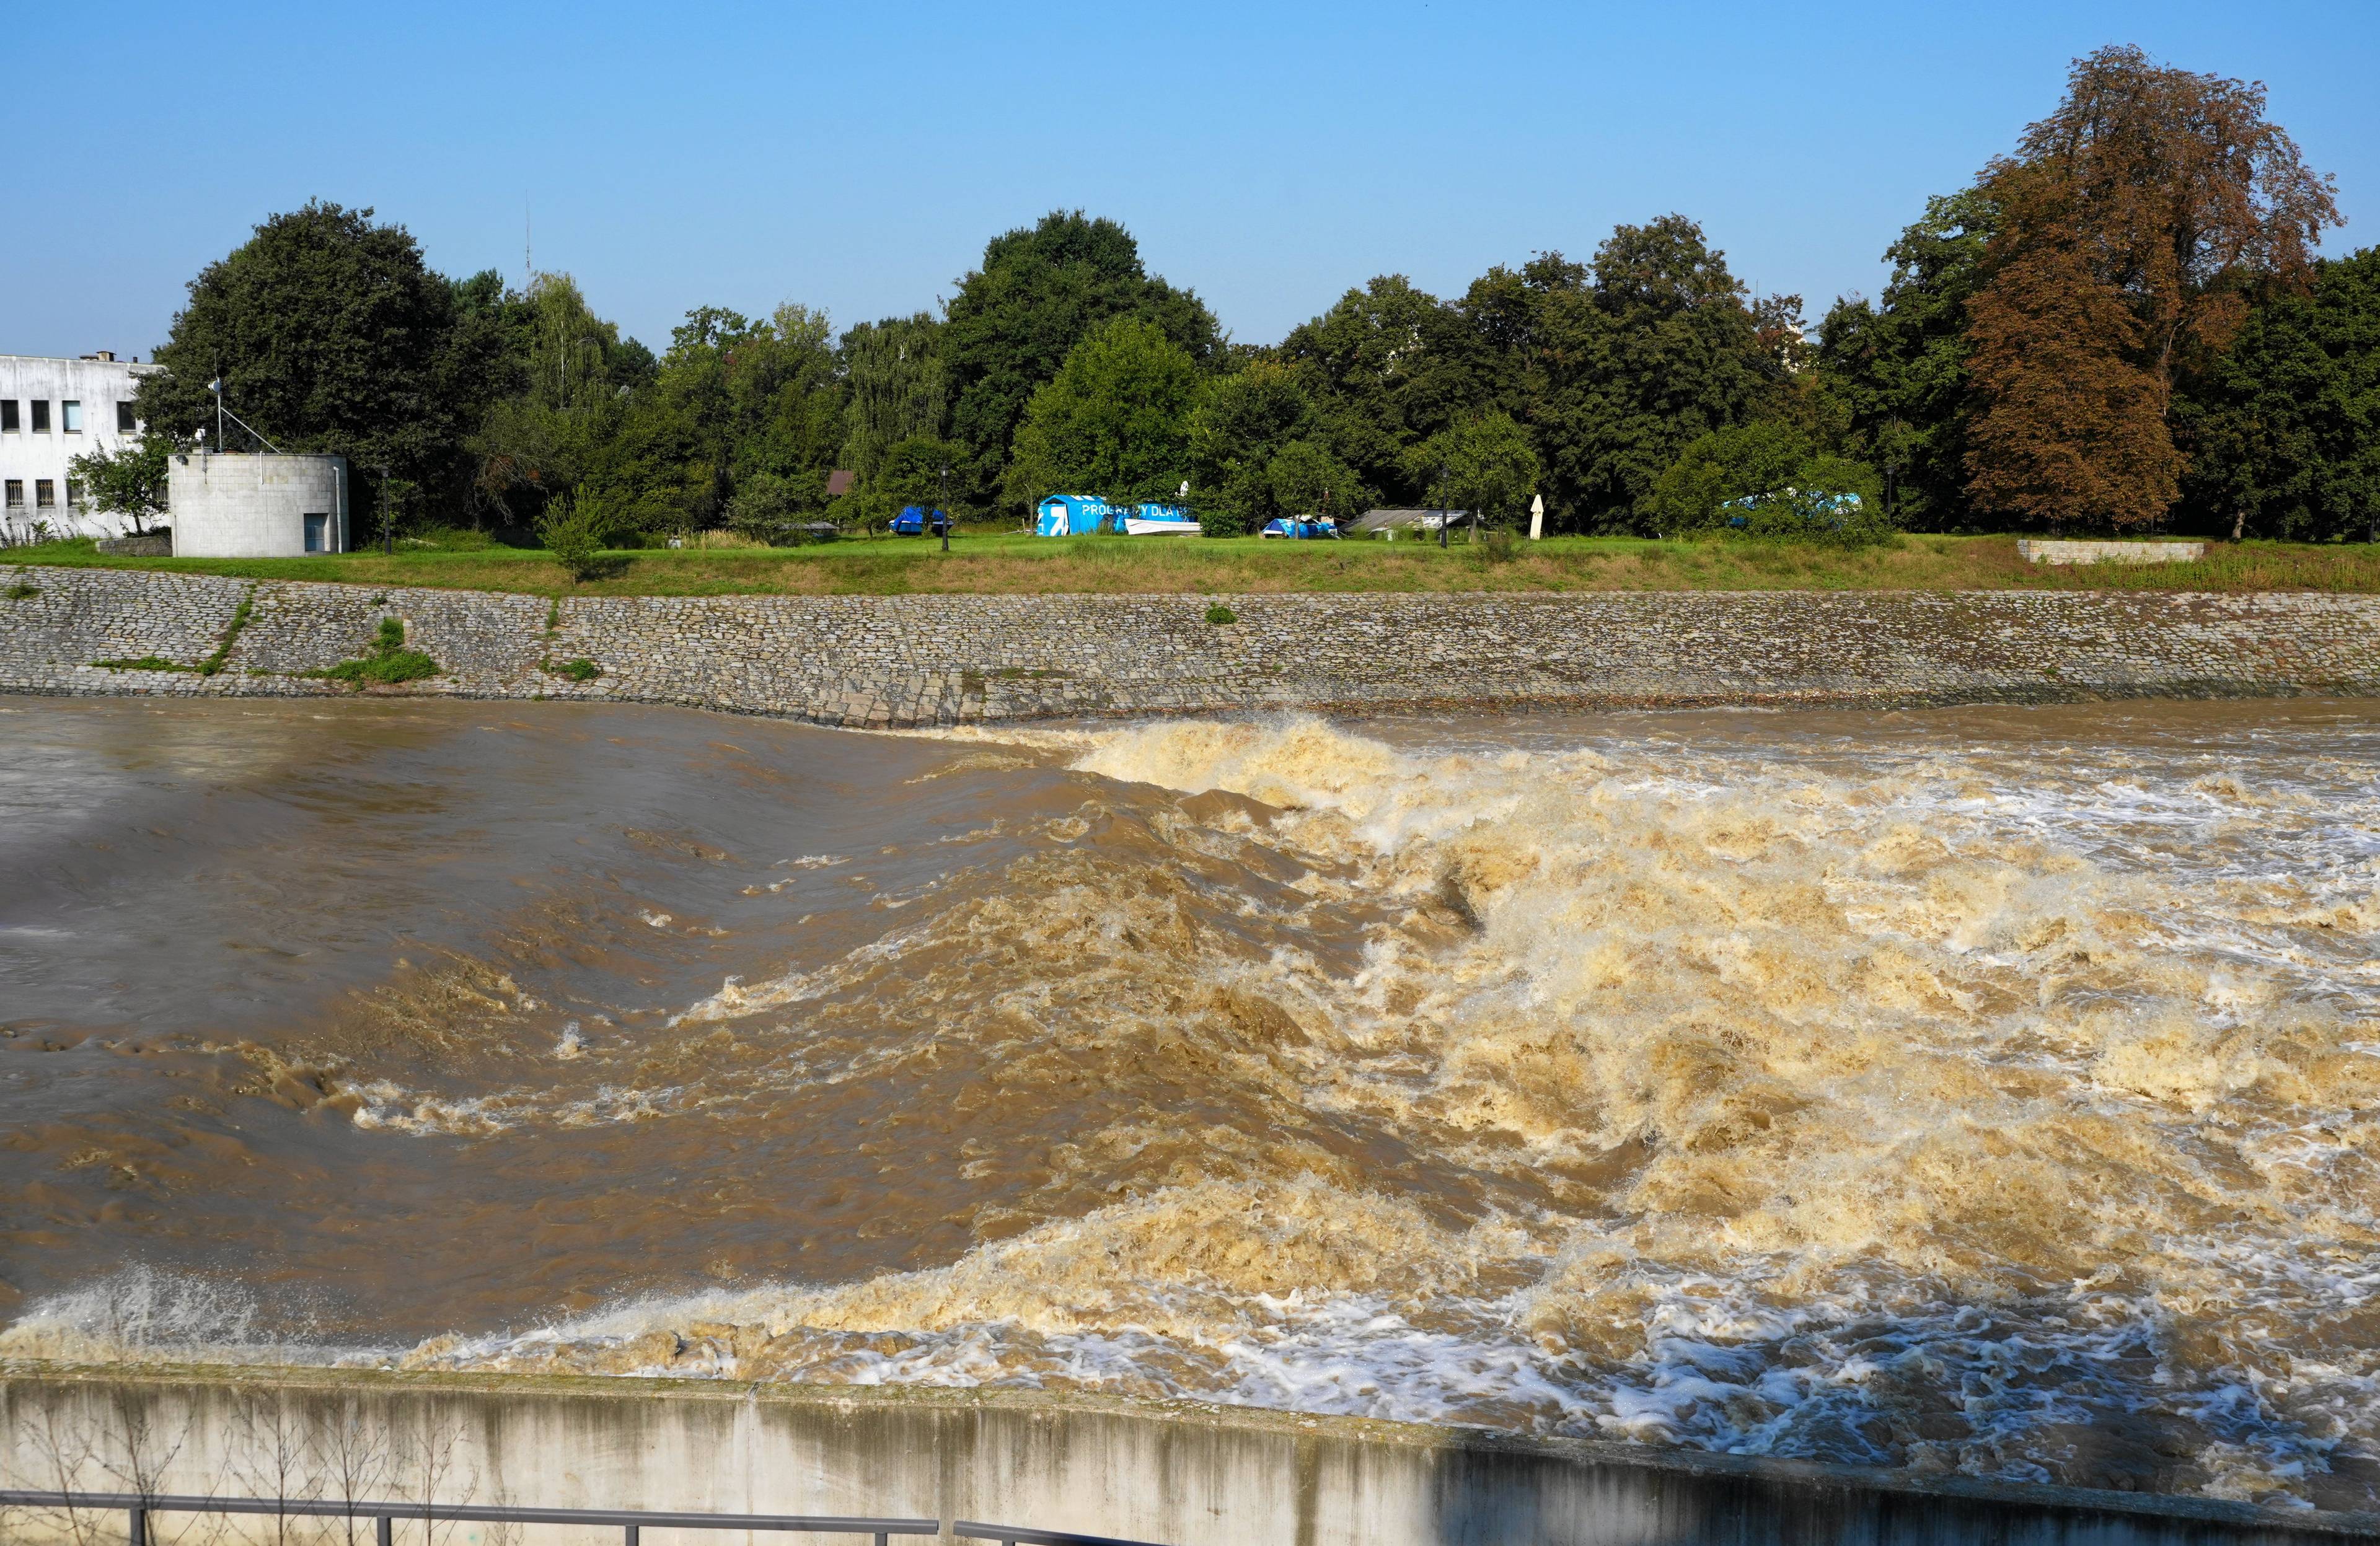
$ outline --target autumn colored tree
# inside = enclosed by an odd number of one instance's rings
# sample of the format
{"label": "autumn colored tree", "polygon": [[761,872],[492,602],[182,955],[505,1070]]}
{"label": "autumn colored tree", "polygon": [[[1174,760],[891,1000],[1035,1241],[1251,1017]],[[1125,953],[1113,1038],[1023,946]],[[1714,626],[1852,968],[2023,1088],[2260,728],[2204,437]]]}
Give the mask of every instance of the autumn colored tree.
{"label": "autumn colored tree", "polygon": [[[2266,118],[2263,86],[2157,65],[2138,48],[2108,47],[2075,62],[2065,101],[1986,172],[1984,187],[2002,217],[1990,254],[1991,276],[1970,307],[1978,408],[1968,452],[1971,493],[1982,507],[2046,518],[2097,518],[2134,524],[2153,519],[2171,502],[2180,463],[2166,424],[2178,380],[2209,367],[2228,345],[2260,289],[2303,287],[2320,229],[2339,221],[2328,179],[2308,170],[2289,136]],[[2051,410],[2061,403],[2082,416],[2069,421]]]}
{"label": "autumn colored tree", "polygon": [[2044,245],[2010,260],[1971,306],[1968,371],[1985,407],[1968,431],[1969,491],[1976,505],[2045,523],[2072,521],[2122,527],[2147,525],[2165,512],[2176,498],[2181,461],[2165,424],[2156,380],[2136,364],[2143,327],[2119,290],[2095,279],[2087,262],[2070,247]]}

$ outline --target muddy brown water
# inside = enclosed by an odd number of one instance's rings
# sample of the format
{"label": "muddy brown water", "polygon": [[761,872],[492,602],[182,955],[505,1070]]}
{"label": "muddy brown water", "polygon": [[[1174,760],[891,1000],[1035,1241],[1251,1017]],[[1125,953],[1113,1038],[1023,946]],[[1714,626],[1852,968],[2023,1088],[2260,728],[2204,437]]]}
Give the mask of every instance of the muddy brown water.
{"label": "muddy brown water", "polygon": [[1067,1384],[1939,1470],[2367,1508],[2379,1499],[2380,705],[2325,703],[1134,725],[879,737],[659,708],[563,705],[13,702],[0,722],[0,1352],[128,1359],[181,1355],[838,1381]]}

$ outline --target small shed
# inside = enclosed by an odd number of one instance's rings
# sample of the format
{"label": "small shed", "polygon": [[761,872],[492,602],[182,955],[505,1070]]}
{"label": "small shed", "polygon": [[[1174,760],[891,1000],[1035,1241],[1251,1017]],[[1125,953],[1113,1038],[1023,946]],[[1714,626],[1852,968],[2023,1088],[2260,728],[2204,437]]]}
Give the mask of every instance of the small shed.
{"label": "small shed", "polygon": [[1354,533],[1366,536],[1407,530],[1436,532],[1441,521],[1450,525],[1462,524],[1468,519],[1467,512],[1424,509],[1402,509],[1375,508],[1356,520],[1349,529]]}
{"label": "small shed", "polygon": [[339,455],[196,452],[175,453],[168,466],[168,499],[176,555],[209,557],[279,557],[348,551],[350,545],[349,465]]}
{"label": "small shed", "polygon": [[1097,534],[1118,514],[1102,497],[1080,494],[1060,494],[1047,497],[1037,507],[1036,535],[1045,537]]}

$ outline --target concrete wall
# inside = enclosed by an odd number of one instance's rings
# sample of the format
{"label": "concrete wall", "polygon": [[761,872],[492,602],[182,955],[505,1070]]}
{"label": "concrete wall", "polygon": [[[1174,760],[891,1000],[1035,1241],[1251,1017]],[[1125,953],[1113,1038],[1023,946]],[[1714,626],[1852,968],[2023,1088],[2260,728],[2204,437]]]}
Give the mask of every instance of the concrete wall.
{"label": "concrete wall", "polygon": [[[2380,1531],[2380,1516],[2288,1513],[2211,1500],[2163,1499],[1694,1454],[1588,1441],[1503,1440],[1458,1430],[1172,1402],[1158,1404],[1035,1393],[313,1371],[131,1371],[0,1365],[0,1486],[229,1495],[423,1500],[533,1506],[959,1518],[1191,1546],[1812,1546],[1824,1542],[2096,1546],[2275,1546]],[[616,1533],[534,1527],[522,1546],[617,1540]],[[66,1539],[65,1522],[19,1513],[8,1524],[27,1542]],[[486,1528],[454,1527],[453,1546],[490,1541]],[[714,1539],[689,1532],[653,1532],[650,1546]],[[363,1469],[370,1485],[339,1482]]]}
{"label": "concrete wall", "polygon": [[[67,502],[68,463],[75,457],[101,449],[114,450],[129,438],[118,433],[117,404],[130,402],[140,376],[160,368],[126,362],[0,355],[0,401],[18,404],[18,429],[0,429],[0,525],[18,537],[29,535],[36,520],[47,521],[54,534],[112,537],[129,526],[124,517],[102,514]],[[65,428],[63,404],[79,404],[81,429],[71,432]],[[47,404],[48,429],[33,430],[31,405],[35,402]],[[5,503],[5,485],[11,480],[22,485],[22,505]],[[50,482],[55,502],[45,509],[37,503],[39,483]]]}
{"label": "concrete wall", "polygon": [[[662,702],[873,727],[1102,715],[1312,707],[1353,712],[1417,708],[1682,707],[1720,704],[1879,706],[2139,696],[2380,695],[2380,597],[2302,594],[2220,596],[2103,592],[1258,596],[1222,598],[1239,621],[1208,624],[1207,596],[564,598],[273,582],[131,571],[0,567],[36,593],[0,602],[0,690],[42,693],[309,695],[347,690],[301,674],[364,653],[382,617],[396,617],[446,673],[401,691],[436,695]],[[110,670],[95,662],[153,656],[191,667],[216,650],[245,597],[251,610],[218,675]],[[582,685],[549,669],[582,658],[602,673]]]}
{"label": "concrete wall", "polygon": [[327,552],[347,550],[348,464],[341,456],[191,453],[175,454],[169,465],[169,498],[176,554],[200,557],[285,557],[305,555],[305,514],[313,513],[329,517]]}
{"label": "concrete wall", "polygon": [[2150,563],[2194,562],[2204,556],[2205,542],[2153,542],[2147,541],[2019,539],[2019,554],[2028,562],[2056,565],[2109,563]]}

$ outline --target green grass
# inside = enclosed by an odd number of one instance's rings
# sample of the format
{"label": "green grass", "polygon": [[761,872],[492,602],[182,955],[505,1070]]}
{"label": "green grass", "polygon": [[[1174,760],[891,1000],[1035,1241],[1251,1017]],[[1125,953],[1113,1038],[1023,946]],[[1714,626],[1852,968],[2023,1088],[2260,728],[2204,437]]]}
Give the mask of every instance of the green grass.
{"label": "green grass", "polygon": [[438,676],[442,671],[434,660],[425,653],[405,648],[405,629],[402,621],[393,617],[382,619],[374,642],[365,656],[322,670],[305,672],[307,676],[345,682],[358,688],[377,684],[394,684]]}
{"label": "green grass", "polygon": [[172,672],[194,672],[198,668],[164,659],[152,654],[139,658],[114,658],[93,661],[93,665],[109,670]]}
{"label": "green grass", "polygon": [[85,541],[9,550],[7,561],[361,585],[464,588],[550,596],[786,594],[1237,594],[1346,592],[1964,589],[2380,592],[2380,549],[2370,545],[2212,544],[2206,559],[2184,564],[2053,568],[2022,562],[2013,537],[1909,536],[1880,547],[1849,550],[1733,540],[1688,542],[1620,537],[1558,537],[1500,549],[1457,540],[1444,551],[1423,540],[1312,542],[1159,537],[1036,538],[1008,529],[962,529],[947,555],[930,539],[855,539],[795,549],[647,550],[613,552],[613,573],[577,586],[540,550],[420,550],[260,560],[103,558]]}

